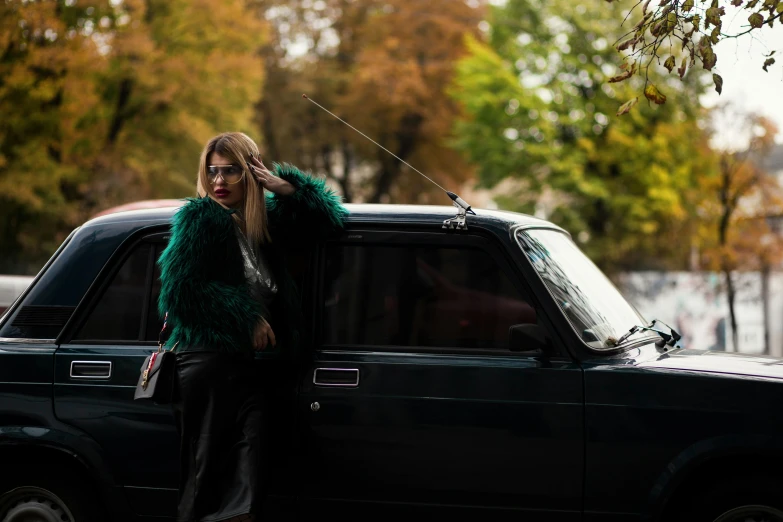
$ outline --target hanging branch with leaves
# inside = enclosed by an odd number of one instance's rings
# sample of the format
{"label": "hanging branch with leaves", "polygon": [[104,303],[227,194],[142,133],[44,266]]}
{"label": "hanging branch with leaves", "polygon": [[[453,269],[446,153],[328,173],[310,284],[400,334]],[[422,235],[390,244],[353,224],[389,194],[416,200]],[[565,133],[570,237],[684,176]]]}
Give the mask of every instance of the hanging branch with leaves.
{"label": "hanging branch with leaves", "polygon": [[[719,59],[713,47],[723,39],[734,38],[756,31],[765,26],[772,27],[783,23],[783,0],[731,0],[730,5],[749,11],[748,22],[739,32],[727,33],[722,30],[728,2],[724,0],[662,0],[655,6],[651,6],[652,0],[641,0],[633,6],[624,22],[637,10],[641,8],[641,16],[635,26],[621,38],[615,46],[618,51],[626,55],[626,60],[622,68],[622,72],[608,81],[613,82],[622,82],[637,74],[644,75],[645,83],[644,94],[647,99],[657,104],[666,103],[666,97],[650,79],[651,66],[662,65],[670,74],[675,72],[681,80],[688,71],[698,64],[708,71],[714,70]],[[712,77],[716,91],[721,94],[723,86],[723,77],[713,71]],[[618,115],[628,113],[638,101],[637,97],[620,106]],[[765,72],[775,63],[774,50],[766,55],[762,67]]]}

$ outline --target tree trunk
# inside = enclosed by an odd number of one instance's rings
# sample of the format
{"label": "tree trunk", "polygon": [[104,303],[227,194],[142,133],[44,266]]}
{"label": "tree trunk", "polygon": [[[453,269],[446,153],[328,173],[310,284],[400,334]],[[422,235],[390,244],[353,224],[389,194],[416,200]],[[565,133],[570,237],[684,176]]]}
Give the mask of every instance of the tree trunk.
{"label": "tree trunk", "polygon": [[733,350],[737,352],[739,351],[738,330],[735,311],[735,291],[730,268],[724,264],[724,268],[723,270],[726,283],[728,307],[729,306],[730,321],[732,333]]}
{"label": "tree trunk", "polygon": [[769,355],[771,354],[770,336],[769,305],[769,286],[770,268],[767,263],[763,263],[761,272],[762,294],[762,307],[764,331],[764,354]]}
{"label": "tree trunk", "polygon": [[739,351],[738,334],[738,330],[735,312],[735,290],[725,249],[728,242],[728,233],[733,211],[732,202],[729,196],[731,181],[729,174],[730,167],[724,158],[721,166],[722,174],[722,184],[719,196],[723,212],[722,213],[718,228],[721,262],[721,267],[725,278],[732,336],[733,348],[734,351]]}
{"label": "tree trunk", "polygon": [[279,160],[280,154],[277,144],[273,120],[271,114],[271,108],[267,98],[264,97],[259,104],[262,120],[261,124],[264,137],[264,145],[266,149],[265,153],[263,155],[264,157]]}
{"label": "tree trunk", "polygon": [[343,140],[342,146],[343,160],[343,174],[340,183],[343,193],[343,198],[346,203],[349,203],[353,201],[353,195],[350,184],[350,173],[352,172],[354,165],[354,156],[350,146],[346,140]]}
{"label": "tree trunk", "polygon": [[114,116],[112,120],[107,138],[107,145],[111,146],[115,143],[127,117],[126,108],[130,98],[133,84],[133,80],[129,78],[125,78],[120,83],[116,106]]}
{"label": "tree trunk", "polygon": [[[380,169],[377,179],[375,189],[369,199],[369,203],[379,203],[384,195],[388,194],[392,186],[401,171],[402,162],[379,148]],[[397,156],[404,160],[411,156],[415,150],[419,131],[423,118],[420,114],[410,113],[403,117],[398,130],[395,134],[398,144]],[[412,175],[419,175],[412,171]]]}

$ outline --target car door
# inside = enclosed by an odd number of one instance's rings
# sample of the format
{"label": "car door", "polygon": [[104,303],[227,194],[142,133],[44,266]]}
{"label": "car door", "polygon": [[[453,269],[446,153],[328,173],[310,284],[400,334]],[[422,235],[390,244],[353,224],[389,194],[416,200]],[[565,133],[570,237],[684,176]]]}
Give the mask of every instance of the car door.
{"label": "car door", "polygon": [[84,431],[102,447],[117,484],[121,485],[132,509],[139,515],[175,516],[178,474],[178,440],[170,408],[147,401],[134,401],[133,396],[142,363],[148,354],[156,349],[161,323],[158,317],[156,302],[159,290],[158,271],[155,262],[165,245],[166,234],[152,234],[129,243],[113,256],[78,308],[67,335],[56,351],[54,378],[54,410],[58,419]]}
{"label": "car door", "polygon": [[507,520],[528,516],[551,520],[578,520],[581,516],[583,461],[583,406],[582,373],[579,366],[559,353],[509,352],[509,326],[528,323],[547,325],[519,272],[493,240],[477,236],[363,229],[351,231],[323,248],[319,257],[320,290],[315,300],[314,345],[302,369],[299,402],[302,471],[299,498],[303,518],[389,518],[410,515]]}
{"label": "car door", "polygon": [[[156,517],[176,517],[179,462],[179,441],[170,407],[145,400],[132,400],[143,360],[156,348],[162,323],[157,310],[157,301],[160,290],[160,273],[156,263],[168,239],[168,232],[147,235],[127,245],[115,254],[77,310],[73,324],[55,353],[54,398],[55,414],[59,419],[84,431],[104,449],[117,484],[121,485],[131,507],[137,515]],[[254,369],[268,403],[265,417],[269,425],[270,467],[270,498],[265,508],[265,515],[274,518],[288,517],[293,509],[291,484],[295,471],[291,465],[295,387],[291,361],[277,352],[257,353]],[[290,259],[289,272],[296,268],[295,281],[302,289],[309,259],[305,253]]]}

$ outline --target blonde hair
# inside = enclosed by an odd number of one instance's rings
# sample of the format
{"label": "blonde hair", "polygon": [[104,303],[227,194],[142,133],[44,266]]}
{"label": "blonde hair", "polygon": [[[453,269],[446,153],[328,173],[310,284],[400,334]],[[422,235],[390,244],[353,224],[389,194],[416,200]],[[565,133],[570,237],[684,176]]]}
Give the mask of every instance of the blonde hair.
{"label": "blonde hair", "polygon": [[200,158],[197,182],[197,192],[200,197],[208,196],[225,208],[229,208],[216,200],[208,189],[210,185],[207,176],[207,161],[211,153],[216,152],[242,167],[245,172],[242,182],[245,189],[244,193],[243,212],[232,215],[241,226],[244,222],[244,230],[250,242],[256,245],[272,241],[267,226],[264,188],[257,183],[251,173],[247,162],[250,156],[259,156],[259,150],[256,144],[249,136],[239,132],[228,132],[216,136],[209,140],[203,150]]}

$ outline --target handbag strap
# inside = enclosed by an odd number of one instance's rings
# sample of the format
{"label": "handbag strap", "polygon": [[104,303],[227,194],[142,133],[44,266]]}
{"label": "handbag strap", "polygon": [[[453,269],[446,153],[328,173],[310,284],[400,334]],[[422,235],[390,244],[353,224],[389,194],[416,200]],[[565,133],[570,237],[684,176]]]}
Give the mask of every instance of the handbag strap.
{"label": "handbag strap", "polygon": [[[159,334],[159,347],[158,352],[164,351],[163,346],[165,342],[163,338],[164,333],[167,329],[168,321],[167,323],[168,315],[168,310],[164,315],[163,324]],[[172,349],[179,343],[177,341]]]}

